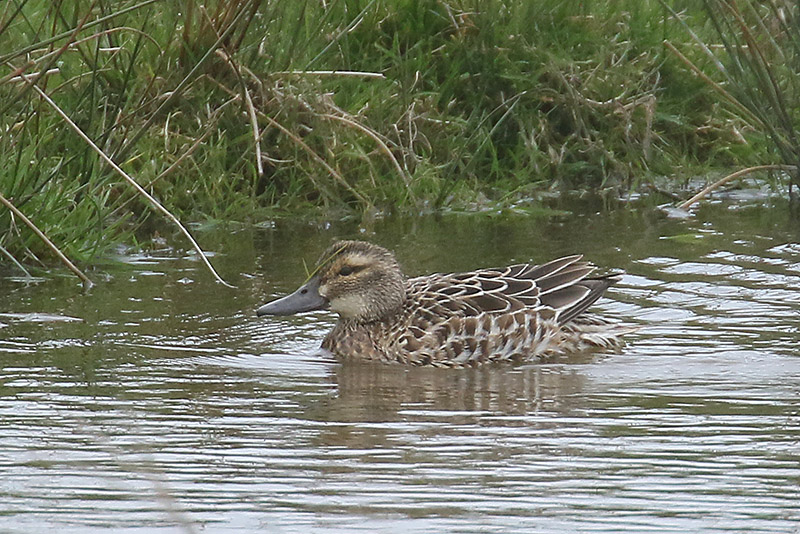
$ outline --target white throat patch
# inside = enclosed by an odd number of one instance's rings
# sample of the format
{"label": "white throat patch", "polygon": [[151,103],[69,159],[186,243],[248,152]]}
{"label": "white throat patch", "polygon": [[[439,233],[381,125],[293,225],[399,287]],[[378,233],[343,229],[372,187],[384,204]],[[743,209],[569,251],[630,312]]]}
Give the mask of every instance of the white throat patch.
{"label": "white throat patch", "polygon": [[367,302],[361,295],[349,294],[330,301],[330,310],[338,313],[344,318],[351,319],[363,314],[367,307]]}

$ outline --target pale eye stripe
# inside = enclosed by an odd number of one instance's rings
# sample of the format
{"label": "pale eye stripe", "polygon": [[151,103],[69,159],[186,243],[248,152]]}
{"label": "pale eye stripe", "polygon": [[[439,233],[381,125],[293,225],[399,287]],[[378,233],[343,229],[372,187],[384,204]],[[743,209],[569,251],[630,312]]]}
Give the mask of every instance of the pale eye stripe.
{"label": "pale eye stripe", "polygon": [[374,259],[368,256],[361,254],[352,254],[347,256],[346,261],[346,265],[357,268],[363,268],[370,265],[374,263]]}

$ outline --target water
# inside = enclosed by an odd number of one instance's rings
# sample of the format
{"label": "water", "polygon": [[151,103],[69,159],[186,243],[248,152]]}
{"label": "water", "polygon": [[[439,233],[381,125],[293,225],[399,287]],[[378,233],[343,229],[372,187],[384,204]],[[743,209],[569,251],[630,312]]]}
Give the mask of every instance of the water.
{"label": "water", "polygon": [[[785,208],[734,202],[705,206],[693,220],[670,219],[651,209],[603,211],[591,203],[562,205],[574,214],[560,217],[482,216],[379,221],[370,226],[280,224],[265,230],[216,230],[199,234],[225,277],[239,286],[232,291],[214,284],[192,255],[170,249],[122,258],[91,274],[98,286],[85,295],[73,279],[58,277],[30,284],[9,277],[0,281],[0,532],[118,533],[501,532],[800,532],[800,224]],[[410,274],[544,260],[579,251],[604,268],[624,268],[625,280],[595,307],[599,313],[641,326],[619,353],[566,356],[545,363],[463,370],[411,369],[399,366],[338,363],[315,351],[334,318],[325,312],[290,318],[257,319],[252,311],[265,300],[293,289],[305,278],[301,260],[312,262],[334,237],[360,237],[393,248]]]}

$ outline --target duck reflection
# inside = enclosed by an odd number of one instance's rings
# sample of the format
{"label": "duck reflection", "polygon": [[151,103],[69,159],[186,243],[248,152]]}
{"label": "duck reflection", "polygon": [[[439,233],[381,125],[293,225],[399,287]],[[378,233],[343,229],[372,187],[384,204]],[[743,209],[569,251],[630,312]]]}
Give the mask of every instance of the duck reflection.
{"label": "duck reflection", "polygon": [[588,355],[570,356],[569,362],[560,362],[522,366],[501,365],[455,370],[380,364],[361,361],[344,361],[334,368],[332,378],[337,387],[337,395],[330,400],[330,418],[340,421],[391,421],[407,418],[409,413],[446,412],[452,416],[471,417],[488,414],[501,415],[521,415],[539,412],[554,412],[562,415],[574,409],[584,385],[585,378],[581,373],[580,359],[590,361],[597,356]]}
{"label": "duck reflection", "polygon": [[517,367],[507,365],[455,370],[382,364],[359,361],[344,361],[332,369],[331,381],[335,382],[336,394],[325,401],[309,408],[308,418],[335,424],[327,425],[317,437],[320,446],[374,449],[383,447],[409,433],[419,438],[469,433],[486,426],[497,428],[526,427],[537,432],[564,425],[564,418],[582,411],[586,378],[582,373],[581,358],[585,364],[598,356],[572,355],[569,360]]}

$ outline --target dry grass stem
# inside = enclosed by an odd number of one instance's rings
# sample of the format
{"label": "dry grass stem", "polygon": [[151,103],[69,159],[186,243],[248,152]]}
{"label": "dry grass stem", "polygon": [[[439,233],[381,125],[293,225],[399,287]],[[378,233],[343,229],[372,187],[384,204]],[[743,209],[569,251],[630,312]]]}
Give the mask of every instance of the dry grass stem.
{"label": "dry grass stem", "polygon": [[[231,34],[246,10],[242,9],[219,35],[216,41],[208,49],[204,55],[197,61],[193,67],[167,96],[159,106],[143,124],[139,128],[135,133],[130,136],[117,154],[118,159],[123,160],[127,154],[141,137],[146,133],[159,116],[161,112],[186,90],[190,83],[197,79],[197,74],[210,56],[216,51],[227,37]],[[250,8],[252,0],[245,5]]]}
{"label": "dry grass stem", "polygon": [[313,76],[323,77],[326,76],[354,77],[380,79],[384,79],[386,78],[384,74],[375,72],[353,71],[327,70],[303,71],[298,70],[296,71],[280,71],[270,74],[273,76],[290,75]]}
{"label": "dry grass stem", "polygon": [[255,157],[258,176],[263,178],[264,172],[261,148],[260,142],[261,138],[261,134],[259,133],[258,124],[256,113],[250,93],[245,84],[243,84],[243,90],[245,98],[245,103],[251,123],[254,140]]}
{"label": "dry grass stem", "polygon": [[18,268],[29,278],[33,277],[30,272],[9,252],[5,248],[0,245],[0,252],[5,256]]}
{"label": "dry grass stem", "polygon": [[741,102],[703,72],[695,65],[674,46],[666,40],[662,42],[675,56],[685,64],[698,76],[712,88],[716,92],[720,94],[727,101],[736,107],[747,119],[760,128],[766,127],[761,120],[741,103]]}
{"label": "dry grass stem", "polygon": [[401,166],[388,146],[381,138],[377,132],[366,126],[356,121],[349,118],[331,114],[322,114],[321,116],[325,118],[339,121],[358,129],[365,133],[373,139],[390,160],[408,189],[410,185],[410,179]]}
{"label": "dry grass stem", "polygon": [[76,266],[67,257],[31,220],[20,211],[8,200],[0,193],[0,202],[7,207],[10,211],[27,225],[45,244],[59,259],[65,266],[81,279],[85,290],[90,288],[94,285],[89,278]]}
{"label": "dry grass stem", "polygon": [[[348,183],[341,174],[332,167],[318,154],[301,139],[269,116],[262,112],[258,113],[263,117],[273,126],[277,128],[291,139],[306,152],[316,161],[325,168],[328,173],[341,185],[347,189],[351,193],[365,206],[370,207],[372,203]],[[314,182],[317,186],[319,190],[319,184]],[[324,192],[321,188],[319,192]]]}
{"label": "dry grass stem", "polygon": [[59,73],[61,69],[55,68],[43,72],[28,74],[22,74],[8,78],[4,79],[0,79],[0,85],[6,82],[12,83],[16,83],[31,82],[36,81],[40,77],[44,75],[51,75]]}
{"label": "dry grass stem", "polygon": [[218,282],[228,287],[234,287],[222,279],[211,264],[202,249],[190,233],[177,218],[156,199],[145,190],[98,147],[69,117],[47,94],[37,86],[31,86],[85,142],[116,172],[126,181],[157,210],[174,223],[190,242],[200,258]]}
{"label": "dry grass stem", "polygon": [[39,49],[46,47],[51,44],[71,36],[81,30],[86,30],[98,25],[103,24],[115,18],[120,17],[128,13],[158,2],[162,2],[164,0],[146,0],[138,4],[116,11],[87,23],[82,22],[76,27],[53,36],[49,38],[19,49],[0,57],[0,63],[4,63]]}
{"label": "dry grass stem", "polygon": [[[262,136],[259,132],[258,123],[255,107],[249,90],[241,75],[240,68],[234,61],[229,54],[222,50],[217,50],[217,55],[226,61],[226,62],[236,75],[240,82],[244,96],[244,101],[250,121],[254,142],[254,148],[257,172],[259,177],[263,177],[264,173],[262,153],[260,141]],[[249,74],[254,76],[251,71]]]}
{"label": "dry grass stem", "polygon": [[[210,119],[205,125],[205,129],[201,135],[192,144],[188,149],[184,152],[167,168],[142,187],[148,189],[175,170],[189,157],[195,152],[210,135],[216,131],[214,128],[222,114],[223,109],[230,104],[239,100],[239,95],[235,95],[215,110]],[[136,198],[135,194],[127,199],[110,213],[108,217],[112,218],[117,214]]]}
{"label": "dry grass stem", "polygon": [[763,165],[745,168],[728,175],[708,186],[691,198],[678,206],[679,209],[686,210],[692,205],[723,185],[733,180],[754,172],[761,171],[770,171],[775,170],[788,172],[797,171],[798,166],[773,164],[774,165]]}

